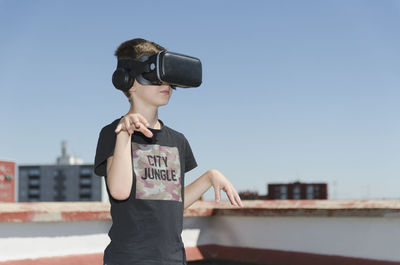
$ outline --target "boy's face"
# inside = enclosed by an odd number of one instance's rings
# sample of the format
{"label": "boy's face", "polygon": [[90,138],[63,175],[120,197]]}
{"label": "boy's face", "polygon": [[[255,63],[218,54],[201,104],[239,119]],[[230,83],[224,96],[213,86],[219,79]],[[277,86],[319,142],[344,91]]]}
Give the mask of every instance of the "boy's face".
{"label": "boy's face", "polygon": [[135,78],[134,84],[130,90],[134,102],[140,101],[141,103],[159,107],[168,104],[170,98],[172,94],[172,87],[165,83],[161,85],[143,85],[136,81]]}

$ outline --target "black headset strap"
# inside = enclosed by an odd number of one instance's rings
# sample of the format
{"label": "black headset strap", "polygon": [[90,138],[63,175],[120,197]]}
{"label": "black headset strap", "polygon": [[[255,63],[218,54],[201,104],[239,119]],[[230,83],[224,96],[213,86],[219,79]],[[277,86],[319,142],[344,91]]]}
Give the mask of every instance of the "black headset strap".
{"label": "black headset strap", "polygon": [[155,57],[151,58],[149,58],[149,59],[143,62],[131,59],[122,59],[118,60],[117,68],[122,68],[130,72],[133,78],[134,77],[135,77],[143,73],[143,72],[147,72],[151,70],[150,69],[149,65],[154,61]]}

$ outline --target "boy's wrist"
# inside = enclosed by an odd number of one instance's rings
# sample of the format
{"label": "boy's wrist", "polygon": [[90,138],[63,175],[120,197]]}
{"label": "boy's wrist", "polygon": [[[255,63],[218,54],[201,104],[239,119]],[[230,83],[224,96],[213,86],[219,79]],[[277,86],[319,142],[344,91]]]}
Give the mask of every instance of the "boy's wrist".
{"label": "boy's wrist", "polygon": [[211,185],[213,182],[212,178],[214,177],[214,170],[212,169],[210,170],[208,170],[206,175],[208,180]]}
{"label": "boy's wrist", "polygon": [[131,136],[131,134],[130,134],[126,131],[125,130],[121,130],[121,131],[117,133],[117,137],[120,138],[130,138]]}

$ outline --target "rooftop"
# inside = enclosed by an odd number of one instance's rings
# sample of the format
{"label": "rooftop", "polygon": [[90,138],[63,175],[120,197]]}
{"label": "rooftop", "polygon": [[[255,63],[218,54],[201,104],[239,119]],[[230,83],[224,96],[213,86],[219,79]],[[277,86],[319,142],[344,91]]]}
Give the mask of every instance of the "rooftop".
{"label": "rooftop", "polygon": [[[293,264],[400,264],[400,255],[398,249],[400,234],[400,200],[256,200],[243,202],[244,208],[232,206],[226,201],[217,203],[213,201],[198,201],[184,211],[184,229],[182,234],[188,261],[192,264],[268,264],[272,265]],[[103,249],[109,244],[108,231],[112,223],[110,213],[110,204],[101,202],[25,202],[23,203],[0,203],[0,264],[102,264]]]}

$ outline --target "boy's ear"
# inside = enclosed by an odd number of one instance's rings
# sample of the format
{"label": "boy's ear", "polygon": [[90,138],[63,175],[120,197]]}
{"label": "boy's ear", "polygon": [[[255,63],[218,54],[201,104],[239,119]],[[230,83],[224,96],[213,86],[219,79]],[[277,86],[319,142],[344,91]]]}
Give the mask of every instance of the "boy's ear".
{"label": "boy's ear", "polygon": [[137,86],[137,82],[136,77],[132,86],[129,90],[130,92],[134,92],[136,90]]}

